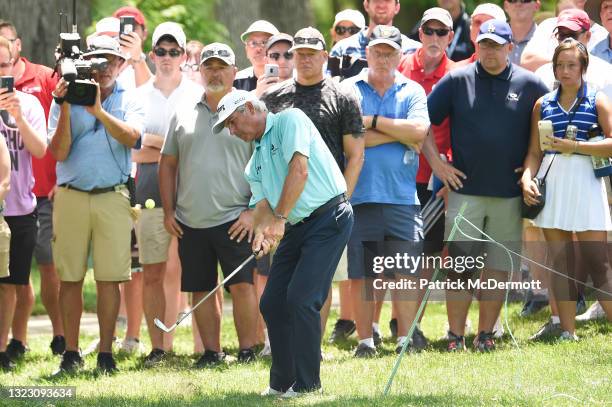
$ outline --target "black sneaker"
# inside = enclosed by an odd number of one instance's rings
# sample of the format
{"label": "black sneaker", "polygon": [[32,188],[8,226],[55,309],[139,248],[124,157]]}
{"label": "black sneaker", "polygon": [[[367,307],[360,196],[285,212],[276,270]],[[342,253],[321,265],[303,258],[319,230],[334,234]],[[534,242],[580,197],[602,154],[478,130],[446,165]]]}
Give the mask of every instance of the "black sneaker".
{"label": "black sneaker", "polygon": [[584,313],[586,311],[587,307],[584,295],[580,294],[579,293],[578,298],[576,304],[576,315],[580,315]]}
{"label": "black sneaker", "polygon": [[162,363],[167,355],[165,351],[163,350],[158,348],[154,348],[143,360],[143,362],[144,366],[148,368],[156,366]]}
{"label": "black sneaker", "polygon": [[240,363],[250,363],[255,361],[256,359],[256,355],[253,349],[251,348],[246,348],[248,349],[243,349],[239,351],[237,357],[237,361]]}
{"label": "black sneaker", "polygon": [[194,367],[199,368],[203,368],[219,364],[224,362],[226,356],[224,352],[215,352],[210,350],[206,350],[199,359],[195,362]]}
{"label": "black sneaker", "polygon": [[12,338],[7,346],[6,351],[7,356],[13,361],[15,361],[23,357],[25,353],[29,350],[26,346],[24,346],[22,342],[13,338]]}
{"label": "black sneaker", "polygon": [[448,339],[449,341],[447,347],[447,351],[450,352],[455,352],[464,351],[466,350],[465,345],[465,340],[464,336],[456,335],[449,330],[447,334]]}
{"label": "black sneaker", "polygon": [[476,350],[480,352],[489,352],[494,350],[495,348],[494,333],[492,332],[485,333],[483,330],[478,335],[475,345]]}
{"label": "black sneaker", "polygon": [[426,337],[425,337],[423,332],[418,328],[420,327],[415,327],[412,337],[410,346],[411,346],[414,351],[421,351],[425,349],[428,345],[428,342]]}
{"label": "black sneaker", "polygon": [[115,361],[111,352],[99,352],[97,358],[97,367],[102,373],[109,374],[115,374],[118,370]]}
{"label": "black sneaker", "polygon": [[13,362],[11,361],[6,352],[0,352],[0,370],[7,372],[10,371],[14,370],[15,366]]}
{"label": "black sneaker", "polygon": [[382,342],[382,337],[379,331],[373,329],[373,338],[374,344],[375,346],[379,346]]}
{"label": "black sneaker", "polygon": [[361,358],[370,358],[375,357],[377,356],[377,352],[376,348],[370,347],[363,343],[358,345],[354,354],[354,357]]}
{"label": "black sneaker", "polygon": [[334,328],[330,336],[329,341],[330,343],[334,343],[342,340],[346,340],[349,336],[355,332],[356,328],[354,321],[342,319],[338,319],[335,324]]}
{"label": "black sneaker", "polygon": [[55,375],[64,373],[71,374],[76,373],[79,369],[83,367],[84,363],[82,358],[78,351],[65,351],[62,356],[62,360],[60,364],[59,369],[53,374]]}
{"label": "black sneaker", "polygon": [[396,318],[394,318],[389,321],[389,328],[391,333],[391,337],[393,338],[397,338],[398,332],[398,322]]}
{"label": "black sneaker", "polygon": [[50,346],[53,355],[61,355],[63,354],[65,350],[66,344],[64,336],[58,335],[54,336],[50,344]]}
{"label": "black sneaker", "polygon": [[534,335],[530,337],[530,341],[538,341],[548,339],[558,338],[561,335],[562,331],[560,323],[554,323],[549,319]]}

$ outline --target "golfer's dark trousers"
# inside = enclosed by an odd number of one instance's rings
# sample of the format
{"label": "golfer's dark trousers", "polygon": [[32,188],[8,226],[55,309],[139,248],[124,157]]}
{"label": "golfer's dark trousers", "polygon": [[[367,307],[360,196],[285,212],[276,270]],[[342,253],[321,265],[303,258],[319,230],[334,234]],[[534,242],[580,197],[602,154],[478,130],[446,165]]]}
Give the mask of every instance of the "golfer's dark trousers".
{"label": "golfer's dark trousers", "polygon": [[287,228],[284,236],[274,256],[269,278],[260,303],[260,309],[267,325],[272,352],[272,364],[270,372],[270,388],[283,392],[293,385],[293,391],[302,392],[315,390],[321,387],[320,378],[320,343],[321,339],[320,310],[327,297],[331,282],[344,248],[348,241],[354,221],[352,208],[349,202],[342,202],[315,217]]}

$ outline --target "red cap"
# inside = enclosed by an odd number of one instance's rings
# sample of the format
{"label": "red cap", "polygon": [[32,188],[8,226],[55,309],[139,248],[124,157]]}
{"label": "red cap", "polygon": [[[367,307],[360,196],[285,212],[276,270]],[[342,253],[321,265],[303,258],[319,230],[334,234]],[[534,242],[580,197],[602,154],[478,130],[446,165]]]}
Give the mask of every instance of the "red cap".
{"label": "red cap", "polygon": [[129,16],[134,17],[137,24],[144,26],[146,25],[144,16],[141,11],[137,8],[132,6],[125,6],[118,9],[113,13],[113,17],[118,18],[124,16]]}
{"label": "red cap", "polygon": [[590,30],[591,25],[589,16],[585,11],[578,9],[568,9],[564,10],[558,15],[557,20],[557,27],[564,27],[570,30],[575,32],[582,31],[586,31]]}

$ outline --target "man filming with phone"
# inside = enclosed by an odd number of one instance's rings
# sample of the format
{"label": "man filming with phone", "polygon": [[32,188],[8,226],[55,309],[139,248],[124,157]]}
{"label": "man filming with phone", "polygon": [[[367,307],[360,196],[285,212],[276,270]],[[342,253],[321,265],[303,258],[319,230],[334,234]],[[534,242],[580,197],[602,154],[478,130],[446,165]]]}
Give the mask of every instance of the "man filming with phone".
{"label": "man filming with phone", "polygon": [[100,328],[100,339],[97,366],[103,373],[112,373],[117,370],[111,351],[111,344],[120,302],[119,283],[130,280],[130,235],[132,224],[130,213],[130,193],[127,186],[131,165],[131,149],[139,143],[144,123],[144,111],[142,105],[116,81],[125,59],[116,40],[105,35],[91,38],[89,50],[83,54],[84,59],[105,57],[107,63],[92,73],[96,94],[93,106],[81,106],[68,103],[70,85],[62,78],[53,92],[54,99],[49,118],[49,147],[57,162],[57,179],[58,189],[55,195],[53,253],[60,280],[60,300],[66,340],[66,349],[60,367],[59,372],[73,372],[83,365],[78,346],[79,324],[83,306],[82,289],[90,247],[93,255],[93,264],[98,296],[98,317]]}

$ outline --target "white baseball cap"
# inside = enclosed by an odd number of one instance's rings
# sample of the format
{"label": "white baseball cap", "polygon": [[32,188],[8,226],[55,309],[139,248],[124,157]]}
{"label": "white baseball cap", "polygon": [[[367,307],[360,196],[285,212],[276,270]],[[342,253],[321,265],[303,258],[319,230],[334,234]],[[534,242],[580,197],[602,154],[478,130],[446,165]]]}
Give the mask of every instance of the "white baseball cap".
{"label": "white baseball cap", "polygon": [[218,119],[213,128],[213,133],[220,133],[223,129],[225,125],[225,122],[230,115],[238,108],[248,102],[254,102],[258,100],[254,94],[250,92],[242,90],[233,90],[225,95],[219,102],[217,111]]}
{"label": "white baseball cap", "polygon": [[183,49],[185,49],[186,43],[186,36],[181,26],[174,22],[163,22],[156,27],[153,34],[152,39],[152,45],[156,46],[162,36],[168,35],[174,38],[178,45]]}
{"label": "white baseball cap", "polygon": [[250,34],[256,32],[261,32],[270,34],[271,36],[279,33],[279,30],[271,23],[265,20],[257,20],[250,25],[245,32],[241,34],[241,40],[243,43],[246,42],[246,37]]}
{"label": "white baseball cap", "polygon": [[362,13],[357,10],[351,9],[346,9],[337,13],[333,24],[334,28],[339,21],[349,21],[353,23],[357,27],[361,28],[365,27],[366,23],[365,24],[365,19]]}
{"label": "white baseball cap", "polygon": [[506,22],[507,20],[505,13],[502,8],[495,4],[491,3],[484,3],[478,5],[474,10],[471,16],[472,18],[476,15],[487,15],[493,17],[493,19],[500,20]]}
{"label": "white baseball cap", "polygon": [[200,64],[204,64],[208,59],[216,58],[222,61],[228,65],[235,65],[235,55],[232,49],[228,45],[221,43],[211,43],[203,48],[200,54]]}
{"label": "white baseball cap", "polygon": [[425,11],[421,20],[421,25],[423,25],[429,21],[433,20],[438,21],[446,26],[452,30],[453,28],[453,21],[451,16],[449,12],[445,9],[438,7],[434,7]]}
{"label": "white baseball cap", "polygon": [[113,17],[105,17],[98,21],[95,26],[95,35],[106,35],[114,37],[118,36],[120,28],[120,19]]}

